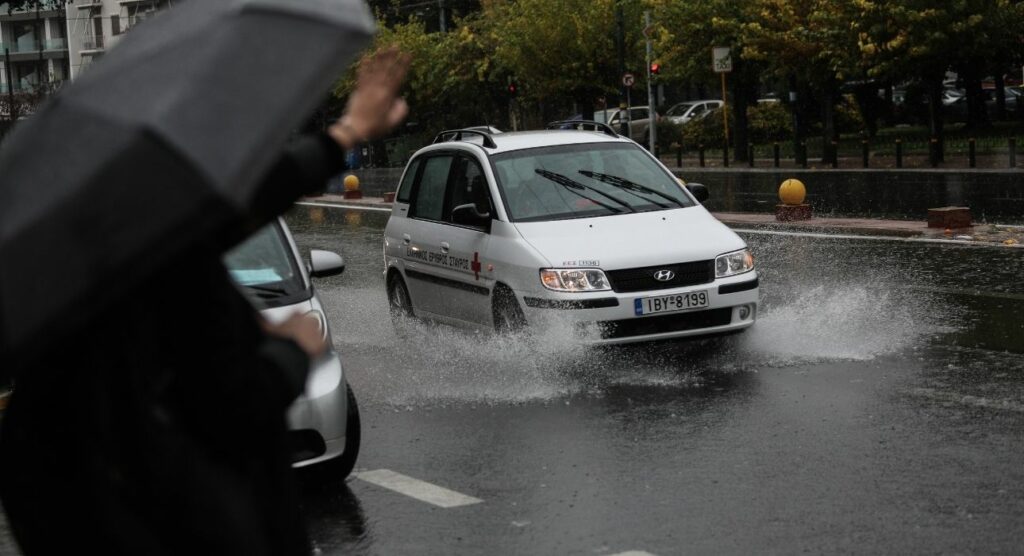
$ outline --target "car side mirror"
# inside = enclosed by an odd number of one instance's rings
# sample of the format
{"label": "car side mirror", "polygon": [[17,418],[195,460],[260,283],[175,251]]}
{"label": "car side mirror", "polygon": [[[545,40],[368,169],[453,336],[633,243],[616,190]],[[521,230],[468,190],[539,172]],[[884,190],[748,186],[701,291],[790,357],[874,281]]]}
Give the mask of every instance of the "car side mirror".
{"label": "car side mirror", "polygon": [[345,264],[343,259],[339,254],[328,251],[314,249],[310,251],[310,258],[309,271],[311,276],[319,278],[337,275],[342,273],[345,269]]}
{"label": "car side mirror", "polygon": [[695,197],[698,202],[702,204],[709,199],[709,191],[705,185],[697,183],[690,183],[685,186],[688,191]]}
{"label": "car side mirror", "polygon": [[457,206],[452,209],[452,220],[454,224],[469,226],[489,230],[490,226],[491,218],[490,212],[480,213],[475,204],[470,203]]}

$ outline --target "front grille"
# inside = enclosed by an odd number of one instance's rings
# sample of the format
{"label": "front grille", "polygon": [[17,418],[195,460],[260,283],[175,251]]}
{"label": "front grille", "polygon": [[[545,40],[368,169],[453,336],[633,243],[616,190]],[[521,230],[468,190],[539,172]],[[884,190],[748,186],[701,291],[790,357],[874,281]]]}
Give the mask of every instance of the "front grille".
{"label": "front grille", "polygon": [[[605,271],[614,291],[621,293],[626,293],[665,289],[709,283],[714,281],[714,260],[707,260],[694,262],[671,264],[639,268]],[[659,281],[654,278],[655,273],[665,270],[673,272],[675,276],[669,281]]]}
{"label": "front grille", "polygon": [[700,329],[727,325],[731,323],[732,307],[724,308],[657,316],[626,319],[600,322],[596,323],[603,339],[624,338],[670,332],[674,332]]}

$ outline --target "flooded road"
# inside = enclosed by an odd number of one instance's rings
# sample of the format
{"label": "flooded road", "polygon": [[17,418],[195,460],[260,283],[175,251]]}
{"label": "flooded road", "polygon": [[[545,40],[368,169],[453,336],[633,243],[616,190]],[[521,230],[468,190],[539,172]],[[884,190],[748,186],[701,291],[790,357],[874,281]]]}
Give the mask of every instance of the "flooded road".
{"label": "flooded road", "polygon": [[[1019,552],[1024,531],[1024,255],[1019,249],[744,234],[758,260],[763,305],[757,325],[747,333],[724,340],[597,349],[574,345],[559,331],[509,338],[417,323],[402,340],[396,336],[387,315],[380,236],[388,213],[298,206],[287,218],[300,247],[342,251],[349,266],[343,275],[317,282],[363,416],[363,446],[355,477],[345,485],[309,484],[305,506],[321,554],[617,554],[634,550],[653,554],[839,552]],[[447,508],[381,486],[381,469],[477,500]]]}

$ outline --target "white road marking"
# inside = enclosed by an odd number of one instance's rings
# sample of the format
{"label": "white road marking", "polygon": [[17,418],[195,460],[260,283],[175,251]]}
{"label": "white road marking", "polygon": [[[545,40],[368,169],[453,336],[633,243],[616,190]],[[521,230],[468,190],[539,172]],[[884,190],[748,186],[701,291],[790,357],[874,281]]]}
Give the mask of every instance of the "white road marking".
{"label": "white road marking", "polygon": [[611,556],[656,556],[653,554],[645,551],[637,550],[632,550],[610,555]]}
{"label": "white road marking", "polygon": [[335,203],[331,203],[307,201],[303,201],[299,202],[296,202],[297,205],[322,207],[339,209],[362,210],[385,212],[390,212],[392,211],[390,207],[378,207],[363,205],[352,205]]}
{"label": "white road marking", "polygon": [[385,469],[355,473],[354,476],[359,479],[421,501],[444,508],[451,508],[481,503],[483,500],[469,496],[435,485]]}

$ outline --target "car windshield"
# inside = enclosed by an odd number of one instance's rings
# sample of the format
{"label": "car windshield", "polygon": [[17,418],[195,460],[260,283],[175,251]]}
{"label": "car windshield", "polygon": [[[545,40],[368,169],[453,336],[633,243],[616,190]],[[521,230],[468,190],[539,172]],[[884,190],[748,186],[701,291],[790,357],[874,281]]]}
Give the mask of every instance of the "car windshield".
{"label": "car windshield", "polygon": [[632,143],[593,143],[521,150],[497,155],[492,158],[502,196],[512,221],[523,222],[559,220],[671,209],[695,205],[677,179],[653,161],[647,153]]}
{"label": "car windshield", "polygon": [[275,223],[263,228],[227,254],[223,260],[232,278],[258,300],[264,301],[301,294],[306,290],[302,277],[297,267],[289,245],[282,229]]}
{"label": "car windshield", "polygon": [[666,116],[681,116],[685,115],[686,111],[697,103],[680,103],[670,108],[666,114]]}

